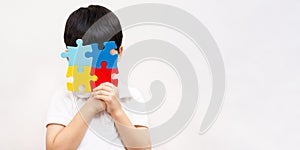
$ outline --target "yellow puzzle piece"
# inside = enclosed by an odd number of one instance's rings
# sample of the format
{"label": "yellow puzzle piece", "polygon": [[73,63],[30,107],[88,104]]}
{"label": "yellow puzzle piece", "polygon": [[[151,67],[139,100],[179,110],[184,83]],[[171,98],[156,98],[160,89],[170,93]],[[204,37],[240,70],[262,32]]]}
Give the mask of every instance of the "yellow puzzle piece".
{"label": "yellow puzzle piece", "polygon": [[69,77],[73,77],[73,83],[71,82],[67,82],[67,87],[69,91],[77,92],[81,92],[80,91],[79,87],[82,85],[84,86],[84,92],[91,92],[90,80],[91,81],[97,81],[97,79],[98,79],[96,75],[91,76],[90,73],[91,69],[92,68],[88,66],[84,66],[84,71],[82,72],[78,72],[78,66],[69,66],[67,71],[67,75],[66,75],[69,79]]}

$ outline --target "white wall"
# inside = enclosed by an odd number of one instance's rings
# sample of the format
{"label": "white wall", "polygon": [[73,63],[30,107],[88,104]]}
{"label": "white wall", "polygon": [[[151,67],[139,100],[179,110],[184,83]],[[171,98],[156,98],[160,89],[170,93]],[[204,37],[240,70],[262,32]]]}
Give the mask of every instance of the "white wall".
{"label": "white wall", "polygon": [[[144,2],[154,2],[163,3],[179,7],[194,15],[208,28],[220,47],[224,60],[227,77],[227,84],[226,95],[222,111],[217,121],[211,129],[204,135],[197,134],[207,105],[207,100],[200,101],[198,110],[189,126],[179,135],[167,143],[154,149],[174,149],[233,150],[254,150],[272,149],[276,150],[293,149],[299,149],[297,142],[300,137],[300,113],[299,109],[300,103],[300,27],[300,1],[294,0],[250,0],[246,1],[236,0],[212,1],[180,0],[163,0],[148,0]],[[134,4],[143,3],[139,0],[124,1],[68,0],[62,1],[58,0],[46,1],[30,0],[24,1],[11,0],[1,2],[0,10],[1,26],[0,30],[1,40],[1,48],[0,63],[1,67],[0,84],[1,95],[0,114],[1,123],[0,128],[0,149],[15,149],[36,150],[44,148],[44,123],[49,102],[49,98],[57,86],[62,84],[67,64],[58,56],[64,48],[63,39],[64,24],[69,14],[80,6],[86,6],[91,3],[104,5],[113,10]],[[203,84],[204,97],[209,97],[208,91]],[[134,41],[137,36],[130,40],[128,36],[124,41]],[[203,76],[201,80],[205,80],[208,76]],[[170,105],[176,110],[175,105]]]}

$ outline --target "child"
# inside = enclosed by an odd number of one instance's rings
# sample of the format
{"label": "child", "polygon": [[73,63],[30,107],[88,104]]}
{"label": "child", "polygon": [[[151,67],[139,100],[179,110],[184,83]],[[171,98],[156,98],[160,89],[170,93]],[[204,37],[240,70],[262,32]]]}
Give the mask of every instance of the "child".
{"label": "child", "polygon": [[[130,88],[126,90],[120,81],[118,88],[110,83],[106,82],[95,88],[90,96],[75,94],[64,89],[58,91],[53,97],[48,113],[46,124],[47,129],[46,138],[46,146],[47,150],[84,149],[90,150],[95,149],[111,150],[128,149],[151,149],[150,139],[147,127],[148,126],[147,117],[129,112],[122,108],[125,99],[130,100],[141,97],[137,90]],[[117,17],[111,11],[104,7],[95,5],[92,5],[86,8],[80,8],[72,13],[69,17],[66,23],[64,37],[65,44],[68,46],[76,46],[76,39],[83,39],[85,45],[93,43],[98,43],[100,49],[104,41],[115,41],[117,46],[117,52],[120,58],[124,49],[121,45],[123,36],[120,23]],[[93,129],[99,129],[98,132],[106,138],[102,138]],[[111,144],[113,143],[119,143],[122,147]],[[92,126],[97,128],[90,128]]]}

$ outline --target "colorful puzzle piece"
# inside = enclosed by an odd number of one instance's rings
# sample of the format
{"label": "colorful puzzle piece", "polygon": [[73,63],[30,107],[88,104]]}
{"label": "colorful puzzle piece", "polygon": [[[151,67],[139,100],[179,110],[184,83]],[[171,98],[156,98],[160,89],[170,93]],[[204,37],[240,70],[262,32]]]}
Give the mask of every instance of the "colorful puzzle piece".
{"label": "colorful puzzle piece", "polygon": [[92,52],[86,52],[85,55],[88,58],[93,58],[92,67],[95,68],[101,68],[101,64],[103,61],[107,62],[107,66],[105,66],[109,69],[113,68],[117,68],[117,64],[118,54],[114,54],[113,56],[110,52],[112,49],[116,49],[117,47],[115,42],[114,41],[110,41],[108,42],[104,42],[104,48],[103,50],[99,50],[98,48],[98,44],[92,44]]}
{"label": "colorful puzzle piece", "polygon": [[90,45],[83,46],[83,41],[81,39],[77,39],[76,41],[77,47],[67,46],[68,50],[68,52],[64,52],[60,55],[64,58],[68,57],[69,59],[69,66],[78,66],[78,72],[83,72],[83,67],[86,66],[91,66],[93,60],[94,59],[85,57],[85,53],[88,52],[92,52],[92,46]]}
{"label": "colorful puzzle piece", "polygon": [[69,82],[67,83],[67,87],[69,91],[80,92],[80,86],[84,86],[84,92],[91,92],[90,80],[91,81],[95,81],[97,80],[97,76],[95,75],[90,75],[91,69],[92,68],[88,66],[84,66],[83,68],[83,72],[78,72],[78,66],[69,66],[68,69],[67,73],[67,77],[73,77],[73,83]]}
{"label": "colorful puzzle piece", "polygon": [[101,64],[101,68],[92,68],[91,74],[94,75],[96,75],[98,78],[98,80],[94,82],[91,81],[91,87],[94,88],[98,86],[102,83],[107,82],[109,82],[115,85],[116,86],[118,86],[118,79],[113,79],[112,76],[114,74],[118,74],[119,72],[118,73],[118,68],[114,68],[108,69],[107,66],[107,62],[103,61]]}
{"label": "colorful puzzle piece", "polygon": [[74,66],[74,60],[77,50],[75,49],[70,49],[66,52],[62,52],[61,55],[62,58],[67,58],[68,57],[69,66]]}
{"label": "colorful puzzle piece", "polygon": [[77,47],[67,46],[68,52],[61,53],[61,57],[65,58],[68,57],[69,59],[69,65],[67,73],[67,78],[73,77],[73,82],[67,82],[67,86],[69,91],[77,92],[81,92],[81,86],[85,87],[84,88],[84,92],[91,92],[91,88],[94,88],[105,82],[110,82],[116,86],[118,86],[118,79],[112,79],[112,74],[119,74],[118,70],[117,65],[118,54],[111,54],[110,51],[117,48],[115,41],[104,42],[104,49],[99,51],[97,43],[92,44],[83,46],[83,41],[80,39],[76,40]]}

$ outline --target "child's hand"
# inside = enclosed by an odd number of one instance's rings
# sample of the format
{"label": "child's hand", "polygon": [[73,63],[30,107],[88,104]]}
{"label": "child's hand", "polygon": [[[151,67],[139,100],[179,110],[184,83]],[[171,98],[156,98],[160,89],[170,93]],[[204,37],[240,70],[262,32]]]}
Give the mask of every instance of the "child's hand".
{"label": "child's hand", "polygon": [[109,114],[113,116],[118,113],[122,109],[121,105],[119,101],[119,95],[117,87],[116,87],[112,84],[108,82],[106,82],[101,84],[93,90],[94,95],[92,96],[95,97],[97,99],[104,101],[106,105],[106,110]]}
{"label": "child's hand", "polygon": [[93,110],[91,111],[95,114],[102,111],[106,109],[106,105],[103,101],[99,100],[92,96],[87,100],[87,103],[85,104],[90,105],[87,107],[92,108],[89,110]]}

